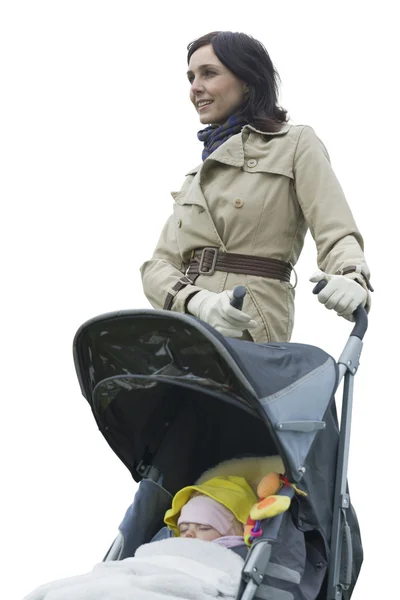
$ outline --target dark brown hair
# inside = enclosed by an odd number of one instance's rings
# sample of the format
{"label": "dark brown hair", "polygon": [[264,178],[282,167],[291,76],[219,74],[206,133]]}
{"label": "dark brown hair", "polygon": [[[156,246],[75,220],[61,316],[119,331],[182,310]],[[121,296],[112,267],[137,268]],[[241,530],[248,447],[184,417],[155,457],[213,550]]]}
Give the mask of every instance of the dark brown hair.
{"label": "dark brown hair", "polygon": [[246,34],[237,32],[216,31],[207,34],[191,42],[188,46],[187,62],[189,63],[192,54],[200,47],[211,44],[215,54],[224,65],[241,80],[247,84],[248,89],[243,106],[238,116],[243,116],[248,123],[263,131],[278,131],[282,123],[288,120],[287,111],[278,105],[279,80],[279,75],[273,64],[267,51],[261,42]]}

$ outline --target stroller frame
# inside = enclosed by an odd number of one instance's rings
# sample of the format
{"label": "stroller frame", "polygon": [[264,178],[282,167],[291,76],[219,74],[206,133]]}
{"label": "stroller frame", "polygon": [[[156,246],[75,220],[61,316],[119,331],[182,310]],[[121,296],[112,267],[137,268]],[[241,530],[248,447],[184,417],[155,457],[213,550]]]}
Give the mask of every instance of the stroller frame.
{"label": "stroller frame", "polygon": [[[330,562],[328,566],[327,600],[341,600],[344,592],[348,589],[351,583],[353,561],[351,533],[347,520],[347,511],[350,507],[350,499],[347,489],[347,479],[353,399],[354,378],[358,369],[363,345],[362,340],[368,327],[367,312],[360,306],[355,313],[356,323],[338,361],[339,374],[337,386],[344,380],[335,487]],[[263,535],[251,548],[242,572],[242,582],[235,600],[252,600],[262,579],[271,555],[272,545],[276,539],[282,515],[278,515],[263,527]]]}
{"label": "stroller frame", "polygon": [[[351,592],[347,592],[352,585],[354,567],[351,529],[348,522],[351,505],[347,486],[347,482],[354,381],[354,377],[358,369],[363,343],[362,341],[368,326],[368,318],[365,310],[360,306],[355,313],[355,325],[337,363],[338,373],[335,387],[343,380],[342,407],[338,443],[333,508],[333,512],[327,582],[325,589],[321,589],[317,600],[342,600],[343,593],[346,600]],[[247,555],[242,572],[241,581],[236,600],[251,600],[256,593],[258,587],[261,583],[270,559],[273,545],[276,541],[281,523],[285,516],[285,512],[262,522],[262,535],[254,541]],[[293,421],[276,424],[275,429],[289,429],[300,432],[306,432],[325,428],[325,423],[321,421]],[[83,325],[76,334],[74,344],[74,354],[77,371],[82,390],[87,397],[88,383],[84,380],[80,366],[82,358],[79,353],[76,342],[83,330],[100,319],[96,318]],[[215,330],[185,315],[178,315],[178,319],[200,329],[205,338],[213,339],[214,344],[218,345],[215,339]],[[141,473],[139,464],[137,470],[140,476],[157,485],[159,474],[157,468],[143,464]],[[117,538],[107,554],[104,560],[117,560],[120,556]],[[241,375],[239,370],[238,379],[243,389],[252,392],[251,385],[247,379]],[[132,311],[120,311],[116,313],[103,315],[99,318],[119,318],[125,314],[130,315]],[[294,492],[292,487],[283,487],[279,493],[293,498]],[[296,481],[300,481],[304,473],[299,472]],[[166,311],[152,311],[158,315]],[[221,351],[227,351],[222,346]]]}

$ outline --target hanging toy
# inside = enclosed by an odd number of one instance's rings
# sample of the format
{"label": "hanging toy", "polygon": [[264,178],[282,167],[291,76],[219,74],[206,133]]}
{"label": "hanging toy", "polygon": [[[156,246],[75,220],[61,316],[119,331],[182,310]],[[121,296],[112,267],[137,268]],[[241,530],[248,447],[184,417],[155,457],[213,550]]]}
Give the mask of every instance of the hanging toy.
{"label": "hanging toy", "polygon": [[279,490],[284,486],[292,486],[297,493],[306,497],[306,493],[298,489],[295,485],[290,483],[286,477],[275,472],[272,472],[262,478],[257,487],[257,495],[259,499],[252,507],[244,529],[244,540],[246,545],[250,547],[254,540],[262,535],[261,522],[264,519],[273,517],[288,510],[291,500],[288,496],[278,495]]}

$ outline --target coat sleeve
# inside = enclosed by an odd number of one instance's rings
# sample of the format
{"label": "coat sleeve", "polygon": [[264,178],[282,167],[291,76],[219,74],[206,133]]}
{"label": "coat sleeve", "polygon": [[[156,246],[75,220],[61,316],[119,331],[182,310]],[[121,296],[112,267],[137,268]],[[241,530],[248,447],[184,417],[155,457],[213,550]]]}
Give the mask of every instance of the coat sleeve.
{"label": "coat sleeve", "polygon": [[326,149],[311,127],[306,126],[302,129],[297,145],[294,158],[294,173],[296,194],[301,208],[317,247],[317,262],[320,269],[325,272],[335,274],[342,274],[357,281],[365,288],[368,294],[368,298],[366,307],[369,308],[371,287],[369,283],[370,272],[363,251],[363,239],[358,229],[341,187],[331,167],[329,156]]}
{"label": "coat sleeve", "polygon": [[179,281],[188,282],[184,275],[184,265],[180,251],[177,242],[175,231],[175,220],[173,215],[170,216],[163,229],[155,250],[151,259],[145,262],[140,268],[144,293],[154,308],[163,310],[168,294],[173,295],[173,300],[171,310],[184,313],[186,312],[187,299],[202,288],[190,284],[186,285],[178,293],[174,288]]}

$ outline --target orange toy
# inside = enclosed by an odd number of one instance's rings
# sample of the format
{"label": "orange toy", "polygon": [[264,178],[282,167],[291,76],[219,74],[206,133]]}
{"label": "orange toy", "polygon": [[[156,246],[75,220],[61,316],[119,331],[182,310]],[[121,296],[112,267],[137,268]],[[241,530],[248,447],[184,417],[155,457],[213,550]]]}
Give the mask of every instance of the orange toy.
{"label": "orange toy", "polygon": [[288,510],[291,501],[289,497],[277,494],[283,485],[291,485],[298,494],[307,495],[292,484],[282,475],[272,472],[262,478],[257,487],[257,494],[259,501],[252,507],[244,529],[244,540],[246,545],[250,546],[254,540],[262,534],[260,527],[260,521],[277,515]]}

